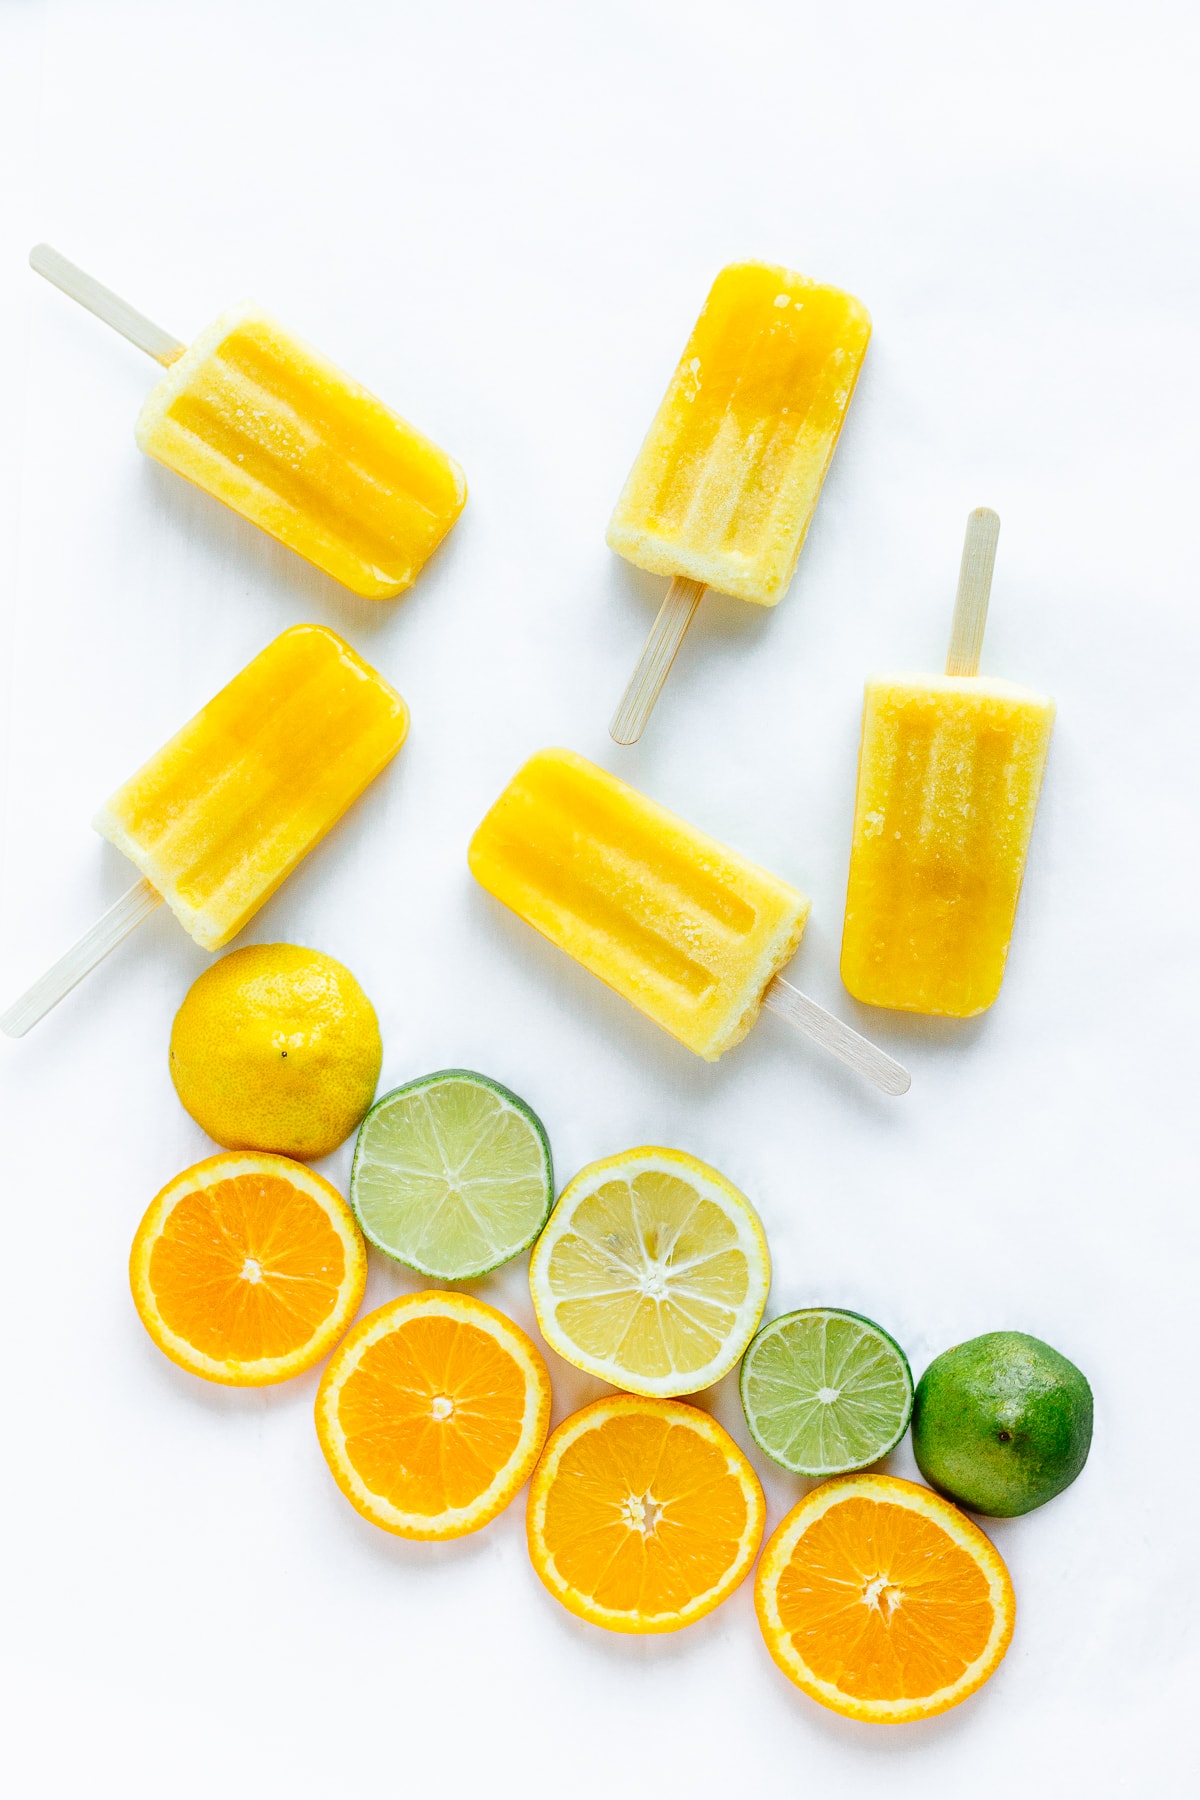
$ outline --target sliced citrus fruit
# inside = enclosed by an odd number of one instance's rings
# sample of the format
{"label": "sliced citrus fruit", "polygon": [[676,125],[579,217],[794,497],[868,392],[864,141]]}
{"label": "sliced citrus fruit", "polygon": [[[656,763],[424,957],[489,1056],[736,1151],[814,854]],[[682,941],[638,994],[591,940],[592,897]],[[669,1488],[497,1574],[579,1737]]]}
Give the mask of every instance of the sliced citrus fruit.
{"label": "sliced citrus fruit", "polygon": [[487,1273],[528,1247],[544,1224],[554,1197],[550,1147],[541,1121],[520,1098],[489,1078],[463,1069],[436,1072],[387,1094],[372,1107],[359,1132],[351,1177],[350,1200],[367,1238],[384,1252],[422,1274],[438,1280],[466,1280]]}
{"label": "sliced citrus fruit", "polygon": [[760,1220],[744,1196],[716,1170],[684,1152],[647,1146],[591,1163],[568,1184],[535,1247],[530,1268],[531,1291],[539,1325],[548,1343],[569,1362],[615,1385],[645,1396],[665,1397],[696,1392],[719,1380],[740,1358],[761,1317],[770,1281],[769,1255]]}
{"label": "sliced citrus fruit", "polygon": [[131,1288],[140,1318],[158,1347],[176,1364],[214,1382],[239,1386],[271,1385],[304,1371],[326,1354],[347,1327],[362,1297],[366,1275],[366,1250],[348,1205],[327,1180],[294,1161],[274,1154],[247,1152],[216,1155],[182,1172],[153,1200],[135,1236],[130,1259]]}
{"label": "sliced citrus fruit", "polygon": [[350,1503],[369,1521],[397,1535],[418,1539],[454,1538],[478,1530],[501,1512],[528,1477],[543,1447],[549,1422],[551,1391],[545,1364],[530,1339],[517,1325],[483,1302],[459,1293],[431,1291],[400,1298],[369,1314],[346,1338],[324,1372],[316,1399],[316,1431],[335,1480]]}
{"label": "sliced citrus fruit", "polygon": [[880,1327],[860,1315],[840,1309],[816,1307],[795,1311],[771,1322],[757,1334],[743,1360],[739,1386],[747,1423],[757,1445],[784,1468],[809,1476],[824,1477],[864,1468],[894,1449],[907,1428],[913,1407],[913,1383],[907,1359],[895,1341]]}
{"label": "sliced citrus fruit", "polygon": [[764,1495],[752,1468],[733,1440],[706,1412],[680,1402],[622,1395],[596,1401],[566,1420],[552,1435],[531,1484],[526,1520],[532,1566],[553,1596],[578,1617],[620,1633],[662,1633],[686,1627],[715,1609],[745,1578],[757,1553],[765,1519]]}
{"label": "sliced citrus fruit", "polygon": [[783,1673],[814,1700],[845,1716],[885,1723],[909,1722],[939,1714],[973,1694],[996,1669],[1011,1641],[1015,1609],[1011,1580],[997,1550],[977,1526],[941,1497],[914,1483],[883,1475],[859,1475],[831,1481],[815,1489],[789,1513],[766,1546],[756,1580],[756,1610],[769,1652]]}

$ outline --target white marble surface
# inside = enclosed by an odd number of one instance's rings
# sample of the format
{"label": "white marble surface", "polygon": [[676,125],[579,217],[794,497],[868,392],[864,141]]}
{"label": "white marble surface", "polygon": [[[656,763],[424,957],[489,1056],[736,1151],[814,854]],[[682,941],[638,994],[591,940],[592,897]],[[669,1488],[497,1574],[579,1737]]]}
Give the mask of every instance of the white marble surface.
{"label": "white marble surface", "polygon": [[[841,1722],[791,1691],[766,1658],[747,1591],[673,1641],[622,1642],[573,1622],[527,1567],[520,1504],[478,1539],[435,1550],[391,1540],[354,1516],[328,1480],[310,1423],[314,1376],[259,1395],[221,1392],[175,1372],[140,1331],[125,1286],[129,1238],[155,1189],[210,1147],[176,1103],[165,1066],[170,1018],[205,958],[163,914],[23,1044],[1,1044],[6,1455],[0,1759],[19,1795],[337,1796],[381,1792],[719,1796],[727,1793],[1187,1795],[1183,1700],[1194,1689],[1195,1293],[1194,1093],[1197,267],[1196,11],[1182,0],[815,6],[805,0],[395,3],[379,0],[6,0],[0,8],[0,526],[7,768],[0,996],[14,995],[129,879],[87,824],[97,802],[266,640],[297,619],[340,629],[406,693],[415,723],[403,757],[245,934],[314,944],[348,961],[381,1011],[387,1084],[451,1063],[481,1067],[524,1093],[546,1119],[559,1171],[645,1140],[685,1146],[738,1180],[763,1214],[776,1263],[772,1307],[841,1302],[880,1319],[921,1367],[945,1345],[998,1326],[1037,1332],[1078,1361],[1096,1387],[1096,1447],[1076,1487],[1036,1515],[994,1527],[1020,1599],[1013,1651],[986,1691],[939,1722],[887,1731]],[[473,889],[463,862],[469,830],[528,750],[565,741],[807,889],[816,904],[795,977],[912,1064],[909,1099],[880,1100],[767,1019],[717,1068],[695,1061]],[[866,1016],[837,981],[861,679],[870,668],[938,666],[967,509],[984,502],[1004,519],[985,668],[1054,692],[1060,714],[1005,993],[989,1017],[965,1027]],[[605,551],[606,515],[713,272],[744,255],[776,260],[851,288],[872,308],[876,338],[795,585],[776,613],[710,598],[641,748],[618,753],[604,729],[662,589]],[[135,452],[130,428],[152,366],[25,269],[28,245],[48,238],[182,337],[244,293],[258,297],[453,451],[472,483],[466,515],[409,598],[361,603]],[[522,1266],[480,1288],[530,1322]],[[594,1390],[554,1361],[559,1416]],[[774,1524],[798,1486],[763,1468]],[[410,1285],[376,1261],[370,1303]],[[729,1382],[715,1410],[744,1440]]]}

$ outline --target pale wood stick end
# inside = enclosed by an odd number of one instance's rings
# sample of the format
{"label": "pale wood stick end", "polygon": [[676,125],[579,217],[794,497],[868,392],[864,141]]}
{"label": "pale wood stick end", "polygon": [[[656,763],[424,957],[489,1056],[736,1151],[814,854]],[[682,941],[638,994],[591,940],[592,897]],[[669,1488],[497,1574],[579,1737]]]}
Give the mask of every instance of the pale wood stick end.
{"label": "pale wood stick end", "polygon": [[948,676],[971,677],[978,673],[991,589],[1000,521],[993,509],[979,507],[969,515],[963,549],[951,637],[945,670]]}
{"label": "pale wood stick end", "polygon": [[911,1087],[911,1077],[908,1071],[897,1061],[778,975],[769,985],[763,997],[763,1004],[883,1092],[891,1096],[902,1096]]}
{"label": "pale wood stick end", "polygon": [[0,1016],[0,1031],[12,1038],[21,1038],[50,1011],[162,902],[162,896],[144,877],[127,891],[55,964]]}
{"label": "pale wood stick end", "polygon": [[621,701],[610,724],[610,735],[616,743],[627,747],[639,741],[660,694],[705,590],[705,583],[677,575],[672,581]]}
{"label": "pale wood stick end", "polygon": [[163,366],[171,366],[184,352],[185,346],[47,243],[34,245],[29,256],[30,267]]}

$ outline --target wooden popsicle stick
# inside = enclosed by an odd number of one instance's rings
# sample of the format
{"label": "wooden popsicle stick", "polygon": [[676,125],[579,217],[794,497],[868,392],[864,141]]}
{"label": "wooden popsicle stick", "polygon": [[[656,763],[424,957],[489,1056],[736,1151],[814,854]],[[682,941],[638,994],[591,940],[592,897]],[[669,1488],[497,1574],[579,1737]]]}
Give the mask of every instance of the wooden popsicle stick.
{"label": "wooden popsicle stick", "polygon": [[911,1085],[911,1076],[900,1063],[783,979],[777,975],[766,989],[762,1003],[795,1028],[887,1094],[897,1096],[907,1093]]}
{"label": "wooden popsicle stick", "polygon": [[29,262],[34,270],[164,366],[172,365],[184,353],[186,346],[136,310],[121,298],[47,244],[38,244],[30,251]]}
{"label": "wooden popsicle stick", "polygon": [[705,590],[705,584],[682,576],[674,576],[623,696],[610,723],[610,735],[616,743],[626,746],[636,743],[644,731]]}
{"label": "wooden popsicle stick", "polygon": [[162,903],[162,896],[144,877],[132,887],[38,980],[0,1016],[0,1031],[12,1038],[22,1037],[49,1012],[147,917]]}
{"label": "wooden popsicle stick", "polygon": [[945,669],[947,676],[970,677],[977,676],[986,622],[1000,522],[997,513],[981,506],[969,515],[964,543],[950,642]]}

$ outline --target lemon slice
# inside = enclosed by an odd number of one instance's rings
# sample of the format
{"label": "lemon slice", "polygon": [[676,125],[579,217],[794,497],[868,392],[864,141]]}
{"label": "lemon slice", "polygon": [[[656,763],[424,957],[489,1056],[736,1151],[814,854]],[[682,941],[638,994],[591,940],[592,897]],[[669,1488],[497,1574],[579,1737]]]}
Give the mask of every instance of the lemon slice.
{"label": "lemon slice", "polygon": [[534,1249],[530,1271],[532,1298],[541,1330],[548,1344],[573,1365],[636,1394],[662,1398],[695,1392],[714,1383],[732,1368],[753,1336],[765,1304],[770,1278],[769,1254],[761,1223],[746,1198],[715,1169],[678,1150],[643,1146],[590,1164],[567,1185]]}

